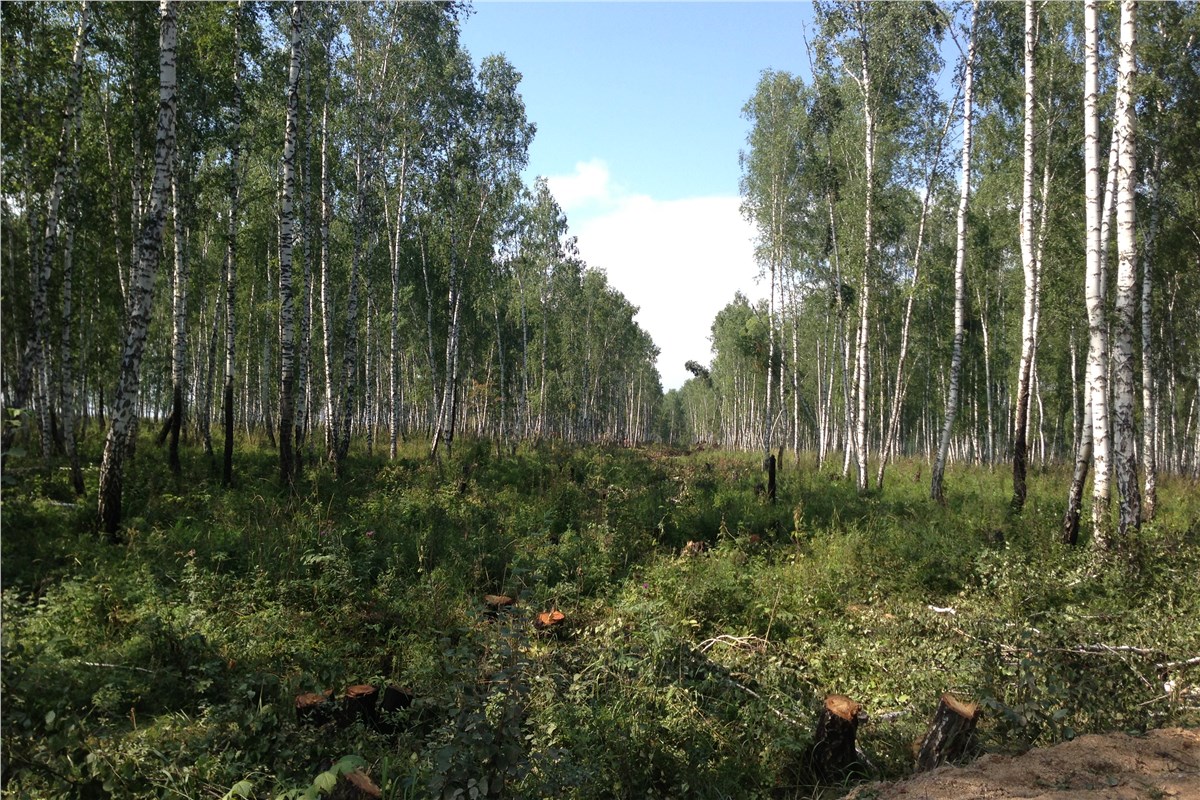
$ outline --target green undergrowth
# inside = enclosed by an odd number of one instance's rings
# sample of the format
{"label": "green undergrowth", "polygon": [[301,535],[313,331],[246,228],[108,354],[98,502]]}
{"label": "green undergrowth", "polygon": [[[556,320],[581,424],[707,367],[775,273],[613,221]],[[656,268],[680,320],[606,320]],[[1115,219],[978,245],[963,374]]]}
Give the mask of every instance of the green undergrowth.
{"label": "green undergrowth", "polygon": [[[1173,664],[1200,654],[1200,493],[1182,480],[1162,479],[1159,517],[1114,555],[1060,546],[1056,534],[1068,475],[1055,469],[1033,475],[1027,508],[1013,517],[1004,470],[958,467],[948,471],[948,505],[931,504],[918,462],[893,465],[884,491],[865,495],[808,460],[785,458],[775,505],[762,497],[759,455],[530,445],[502,455],[486,443],[461,443],[440,465],[429,462],[422,443],[411,443],[395,461],[355,452],[337,476],[327,464],[309,463],[294,492],[279,489],[273,451],[249,448],[238,455],[236,487],[222,489],[217,466],[195,453],[178,480],[164,469],[165,455],[143,440],[128,479],[123,543],[113,545],[94,531],[96,469],[85,470],[90,495],[75,502],[64,470],[15,461],[6,465],[3,501],[3,778],[6,797],[278,797],[316,793],[340,772],[362,763],[388,797],[834,797],[862,777],[902,777],[941,692],[981,702],[980,747],[1007,752],[1100,731],[1198,724],[1200,667]],[[295,695],[357,683],[404,685],[417,699],[385,732],[361,725],[301,727],[291,707]],[[805,757],[816,712],[827,693],[845,693],[863,704],[871,718],[859,731],[862,767],[837,785],[818,785]],[[534,630],[534,614],[555,608],[567,616],[558,636]],[[482,595],[515,595],[514,610],[488,617]]]}

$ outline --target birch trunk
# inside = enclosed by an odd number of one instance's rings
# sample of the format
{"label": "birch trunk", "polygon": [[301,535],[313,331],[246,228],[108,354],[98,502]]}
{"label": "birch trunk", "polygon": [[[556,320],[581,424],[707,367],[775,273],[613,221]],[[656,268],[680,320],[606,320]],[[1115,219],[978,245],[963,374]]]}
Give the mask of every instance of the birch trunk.
{"label": "birch trunk", "polygon": [[[967,235],[967,216],[970,194],[970,172],[972,140],[973,102],[973,66],[975,54],[975,33],[979,2],[975,1],[972,8],[971,31],[963,77],[963,143],[961,159],[961,184],[957,220],[955,275],[954,330],[945,419],[938,454],[931,471],[931,500],[944,503],[944,471],[959,400],[959,390],[962,366],[962,353],[965,325],[965,267]],[[1027,89],[1031,85],[1027,77]]]}
{"label": "birch trunk", "polygon": [[[89,3],[83,2],[72,53],[72,69],[69,95],[63,110],[53,178],[46,204],[44,233],[38,267],[33,281],[34,289],[32,307],[35,334],[26,346],[23,363],[31,366],[30,375],[36,392],[35,403],[40,427],[43,464],[48,468],[54,444],[52,434],[52,414],[50,406],[49,333],[49,288],[52,266],[58,243],[59,211],[68,177],[73,170],[70,148],[81,105],[81,91],[84,47],[88,28]],[[24,405],[24,397],[18,397],[17,406]]]}
{"label": "birch trunk", "polygon": [[1121,6],[1119,67],[1118,71],[1116,124],[1119,142],[1116,207],[1118,264],[1115,301],[1116,321],[1113,351],[1114,382],[1113,421],[1113,445],[1119,497],[1119,534],[1122,540],[1139,529],[1141,518],[1141,500],[1138,482],[1136,445],[1137,437],[1134,415],[1134,317],[1138,298],[1135,227],[1135,184],[1136,174],[1135,117],[1133,86],[1136,75],[1136,0],[1123,0]]}
{"label": "birch trunk", "polygon": [[441,441],[445,441],[448,449],[452,447],[454,420],[457,410],[456,406],[459,351],[459,340],[461,332],[461,287],[459,277],[458,259],[453,243],[451,249],[451,266],[449,278],[449,291],[447,305],[449,316],[445,354],[445,381],[431,448],[431,457],[436,459]]}
{"label": "birch trunk", "polygon": [[[367,178],[363,155],[360,149],[356,157],[356,194],[354,222],[354,237],[349,288],[347,297],[346,332],[342,361],[342,380],[338,427],[336,434],[335,463],[339,469],[348,454],[357,380],[358,318],[360,272],[366,213],[366,186]],[[327,331],[327,339],[332,333]]]}
{"label": "birch trunk", "polygon": [[298,479],[302,472],[305,459],[305,449],[308,439],[312,405],[312,387],[311,342],[314,298],[313,286],[312,233],[312,181],[311,156],[313,135],[311,91],[306,91],[304,153],[302,174],[304,179],[302,198],[302,220],[299,227],[302,244],[304,304],[300,322],[299,349],[296,366],[295,457],[295,474]]}
{"label": "birch trunk", "polygon": [[520,298],[520,311],[522,338],[522,385],[519,415],[522,421],[522,437],[528,439],[531,427],[529,395],[530,391],[529,370],[529,344],[528,321],[526,293],[521,266],[518,262],[515,270]]}
{"label": "birch trunk", "polygon": [[76,439],[75,408],[74,350],[72,338],[73,280],[73,261],[75,226],[69,223],[66,227],[63,263],[61,355],[60,366],[60,418],[65,449],[69,460],[73,490],[77,496],[83,496],[85,489]]}
{"label": "birch trunk", "polygon": [[451,234],[448,309],[449,320],[447,331],[445,375],[442,400],[431,446],[430,458],[437,459],[440,442],[445,441],[449,451],[452,447],[458,410],[459,350],[460,346],[463,285],[464,261],[470,258],[490,193],[486,189],[482,194],[467,240],[464,252],[460,252],[455,234]]}
{"label": "birch trunk", "polygon": [[1090,396],[1085,399],[1084,413],[1080,417],[1078,428],[1079,444],[1076,453],[1074,470],[1068,497],[1068,502],[1061,529],[1061,540],[1064,544],[1073,545],[1077,542],[1083,491],[1092,455],[1092,443],[1091,428],[1092,422],[1091,401]]}
{"label": "birch trunk", "polygon": [[[1068,496],[1068,506],[1064,516],[1063,541],[1072,544],[1076,542],[1078,537],[1077,531],[1084,486],[1093,454],[1092,377],[1093,371],[1094,341],[1091,337],[1091,309],[1089,305],[1089,344],[1084,380],[1084,389],[1086,412],[1086,424],[1076,445],[1076,466]],[[1111,139],[1103,200],[1101,204],[1100,217],[1098,268],[1098,281],[1102,307],[1108,253],[1109,231],[1117,171],[1119,142],[1115,127]],[[1106,325],[1101,324],[1101,331],[1106,333]],[[1105,404],[1107,409],[1107,389],[1105,389]],[[1080,468],[1080,458],[1084,462]]]}
{"label": "birch trunk", "polygon": [[[798,280],[794,274],[791,288],[792,324],[792,391],[793,409],[792,448],[794,461],[798,462],[800,447],[800,384],[799,331],[800,305],[797,299],[798,291],[796,284]],[[818,391],[818,404],[820,395],[819,380],[820,369],[818,365],[817,371]]]}
{"label": "birch trunk", "polygon": [[174,151],[176,99],[176,10],[174,0],[160,0],[160,80],[155,155],[155,172],[149,211],[143,219],[138,239],[137,258],[133,265],[130,283],[130,303],[120,370],[111,424],[106,439],[100,472],[98,512],[104,530],[115,540],[122,515],[121,504],[124,464],[129,434],[134,425],[143,353],[151,315],[154,275],[157,268],[165,213],[166,196],[169,186],[171,155]]}
{"label": "birch trunk", "polygon": [[407,144],[402,146],[397,191],[398,195],[395,214],[391,227],[392,232],[390,257],[391,289],[391,324],[389,332],[389,375],[388,382],[389,404],[389,458],[396,459],[401,417],[401,407],[399,399],[398,374],[400,353],[399,340],[400,310],[400,258],[406,195],[405,188],[408,163]]}
{"label": "birch trunk", "polygon": [[1101,196],[1099,171],[1097,89],[1098,82],[1096,0],[1085,0],[1084,8],[1085,58],[1084,94],[1084,130],[1086,241],[1087,266],[1086,292],[1089,326],[1088,384],[1091,401],[1093,463],[1094,468],[1092,513],[1097,545],[1103,547],[1108,545],[1109,526],[1110,473],[1107,364],[1108,350],[1105,309],[1104,267],[1101,252]]}
{"label": "birch trunk", "polygon": [[1022,346],[1018,372],[1018,383],[1013,431],[1013,490],[1012,507],[1016,512],[1022,510],[1027,494],[1026,478],[1027,470],[1027,427],[1031,374],[1035,336],[1035,322],[1038,270],[1034,248],[1034,216],[1033,201],[1035,82],[1036,14],[1033,0],[1025,0],[1025,44],[1024,55],[1025,69],[1023,150],[1024,156],[1023,179],[1023,193],[1020,228],[1020,242],[1024,281],[1024,298],[1022,322]]}
{"label": "birch trunk", "polygon": [[431,288],[428,256],[425,236],[420,230],[418,221],[418,239],[420,247],[423,283],[426,301],[425,310],[425,323],[426,331],[425,352],[429,373],[429,383],[430,389],[428,410],[426,416],[426,423],[432,436],[436,426],[436,420],[432,417],[438,411],[439,383],[437,366],[434,350],[435,346],[434,341],[433,316],[434,299]]}
{"label": "birch trunk", "polygon": [[[924,239],[932,192],[932,185],[944,142],[953,118],[953,108],[957,101],[957,96],[952,103],[929,166],[927,182],[923,191],[916,243],[912,259],[913,273],[908,297],[906,303],[890,411],[884,435],[877,475],[877,486],[882,490],[885,470],[898,432],[900,418],[906,393],[908,380],[905,370],[907,359],[912,313],[920,276],[921,258],[924,248]],[[973,55],[974,35],[974,17],[973,13],[971,49]],[[969,134],[965,133],[964,140],[969,142]]]}
{"label": "birch trunk", "polygon": [[230,206],[226,236],[226,296],[225,357],[223,399],[223,413],[224,431],[222,481],[224,486],[232,487],[233,479],[234,390],[236,326],[237,242],[239,215],[242,91],[241,83],[242,69],[241,34],[243,3],[239,0],[234,12],[235,45],[233,63],[233,90],[230,125],[230,166],[228,184]]}
{"label": "birch trunk", "polygon": [[291,45],[284,144],[282,161],[283,179],[281,202],[279,253],[280,257],[279,282],[280,313],[279,320],[280,366],[279,434],[280,472],[282,485],[292,485],[295,479],[296,471],[293,447],[295,433],[294,426],[294,346],[295,328],[292,278],[295,214],[294,208],[295,170],[299,115],[299,88],[301,33],[301,4],[294,2],[291,11]]}
{"label": "birch trunk", "polygon": [[322,352],[323,356],[325,399],[325,442],[327,458],[336,462],[339,449],[337,441],[337,418],[335,414],[335,396],[333,388],[333,326],[334,313],[330,269],[330,229],[332,212],[329,185],[328,144],[328,116],[329,92],[327,79],[324,92],[321,127],[320,178],[320,197],[321,211],[320,234],[321,243],[320,253],[321,308],[323,339]]}
{"label": "birch trunk", "polygon": [[1151,521],[1155,514],[1157,481],[1157,392],[1155,388],[1155,362],[1152,349],[1152,280],[1156,238],[1159,220],[1158,185],[1161,156],[1161,150],[1155,146],[1149,183],[1150,192],[1151,220],[1144,240],[1142,265],[1141,325],[1142,384],[1143,406],[1143,439],[1142,454],[1145,472],[1144,499],[1142,509],[1142,521]]}
{"label": "birch trunk", "polygon": [[185,256],[181,203],[182,193],[179,186],[181,166],[178,151],[174,154],[171,178],[174,272],[173,286],[172,371],[172,408],[169,419],[170,433],[168,462],[170,470],[177,476],[181,474],[181,466],[179,458],[179,442],[184,414],[184,388],[187,347],[186,329],[187,317],[187,267]]}
{"label": "birch trunk", "polygon": [[129,294],[128,287],[128,268],[125,262],[125,252],[122,245],[121,226],[118,210],[120,206],[118,188],[118,175],[115,163],[110,125],[110,97],[107,82],[112,78],[106,71],[101,90],[102,110],[101,118],[109,173],[110,201],[110,218],[113,230],[112,240],[119,287],[124,309],[128,307]]}
{"label": "birch trunk", "polygon": [[875,157],[875,119],[866,24],[862,17],[865,12],[861,2],[858,7],[860,27],[861,90],[863,95],[863,107],[865,134],[864,147],[864,160],[866,181],[864,223],[864,248],[863,271],[860,287],[858,340],[855,373],[857,408],[854,433],[854,446],[857,465],[856,487],[860,495],[868,490],[868,466],[867,415],[869,384],[869,324],[872,257],[874,247],[873,228],[874,165]]}
{"label": "birch trunk", "polygon": [[198,416],[199,428],[206,456],[211,464],[214,454],[211,433],[212,402],[217,361],[218,344],[222,336],[221,323],[224,306],[223,302],[226,276],[224,263],[222,266],[216,294],[212,301],[212,312],[204,368],[202,408]]}
{"label": "birch trunk", "polygon": [[976,294],[979,308],[981,332],[983,343],[983,355],[985,375],[985,383],[987,442],[986,464],[990,467],[995,464],[995,432],[993,406],[993,391],[991,372],[990,343],[988,324],[988,305],[982,294],[977,287]]}

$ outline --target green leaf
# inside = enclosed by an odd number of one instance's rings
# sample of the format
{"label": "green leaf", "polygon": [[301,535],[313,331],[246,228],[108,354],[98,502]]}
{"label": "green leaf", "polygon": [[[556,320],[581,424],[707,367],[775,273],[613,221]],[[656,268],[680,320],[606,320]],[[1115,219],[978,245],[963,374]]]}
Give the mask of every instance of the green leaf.
{"label": "green leaf", "polygon": [[333,790],[337,782],[337,775],[333,770],[321,773],[317,776],[313,782],[313,787],[322,793]]}
{"label": "green leaf", "polygon": [[343,756],[330,770],[334,774],[344,774],[366,766],[365,760],[361,757],[354,754]]}
{"label": "green leaf", "polygon": [[222,798],[222,800],[233,800],[233,798],[242,798],[248,800],[252,797],[253,787],[253,783],[248,780],[241,780],[234,784],[229,791]]}

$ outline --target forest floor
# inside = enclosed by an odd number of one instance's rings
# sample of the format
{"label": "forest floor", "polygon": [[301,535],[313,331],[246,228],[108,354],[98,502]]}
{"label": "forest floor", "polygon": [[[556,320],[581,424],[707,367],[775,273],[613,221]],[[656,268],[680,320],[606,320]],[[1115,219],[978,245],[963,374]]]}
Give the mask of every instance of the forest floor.
{"label": "forest floor", "polygon": [[[277,453],[259,442],[239,443],[233,488],[222,487],[219,464],[189,450],[177,477],[146,435],[126,477],[120,543],[95,533],[99,438],[84,441],[86,495],[76,498],[61,460],[45,470],[36,456],[10,455],[0,478],[2,589],[0,593],[0,797],[45,799],[313,798],[358,768],[373,777],[386,799],[437,797],[591,800],[624,797],[799,800],[839,798],[863,781],[906,779],[940,697],[947,693],[980,706],[978,762],[895,785],[866,785],[856,797],[1200,798],[1200,491],[1184,477],[1160,475],[1158,516],[1111,553],[1057,541],[1069,470],[1060,464],[1032,469],[1026,508],[1014,515],[1007,469],[950,465],[946,506],[931,503],[918,459],[891,465],[886,486],[866,494],[807,456],[785,458],[774,504],[763,494],[760,454],[530,443],[501,454],[488,442],[462,442],[436,463],[415,439],[393,460],[355,450],[338,471],[314,456],[294,488],[279,486]],[[871,769],[836,777],[816,769],[814,721],[831,693],[851,697],[868,716],[854,742]],[[375,713],[350,704],[350,692],[372,687],[409,701]],[[303,715],[297,700],[336,692],[331,714]]]}
{"label": "forest floor", "polygon": [[1034,800],[1070,800],[1077,798],[1100,800],[1142,800],[1148,798],[1174,798],[1178,800],[1200,799],[1200,730],[1169,728],[1134,736],[1123,733],[1086,735],[1054,746],[1035,749],[1018,756],[989,754],[965,766],[945,766],[907,780],[861,786],[847,796],[847,800],[960,800],[964,798],[1023,798]]}

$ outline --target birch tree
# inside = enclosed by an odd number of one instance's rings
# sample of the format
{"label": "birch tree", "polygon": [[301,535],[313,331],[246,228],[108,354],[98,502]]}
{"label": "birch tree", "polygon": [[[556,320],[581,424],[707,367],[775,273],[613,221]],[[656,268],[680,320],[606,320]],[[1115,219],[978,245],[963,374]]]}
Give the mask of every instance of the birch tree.
{"label": "birch tree", "polygon": [[[967,233],[967,216],[971,187],[971,165],[973,109],[973,85],[975,50],[975,34],[978,16],[978,1],[972,4],[971,30],[964,67],[963,86],[963,134],[960,196],[957,215],[956,253],[954,275],[954,334],[945,417],[939,449],[931,474],[931,499],[944,503],[943,480],[946,460],[958,405],[965,317],[965,280]],[[1026,87],[1027,92],[1032,88],[1028,77]]]}
{"label": "birch tree", "polygon": [[1033,0],[1025,0],[1024,97],[1023,170],[1020,233],[1021,258],[1024,277],[1024,298],[1021,333],[1021,353],[1019,365],[1015,412],[1013,454],[1013,489],[1012,508],[1018,512],[1022,509],[1026,499],[1027,433],[1031,371],[1036,339],[1036,313],[1038,286],[1038,267],[1035,250],[1034,211],[1034,167],[1035,63],[1037,28],[1037,15]]}
{"label": "birch tree", "polygon": [[[320,158],[320,282],[322,333],[322,352],[324,372],[325,420],[325,446],[327,458],[332,461],[336,461],[339,448],[337,436],[338,424],[336,401],[333,377],[334,373],[333,330],[335,315],[332,281],[331,248],[332,196],[329,157],[330,138],[329,121],[329,82],[327,74],[322,104]],[[326,47],[326,64],[328,68],[330,57]]]}
{"label": "birch tree", "polygon": [[762,440],[764,455],[770,454],[776,421],[785,409],[774,409],[772,393],[777,381],[782,381],[782,343],[776,343],[781,334],[782,302],[777,303],[776,294],[782,295],[785,268],[795,268],[794,260],[799,243],[799,226],[804,220],[808,200],[799,183],[804,158],[805,88],[802,82],[787,73],[767,70],[761,77],[754,96],[743,109],[743,116],[754,124],[747,140],[751,148],[740,156],[743,173],[741,181],[742,214],[757,225],[756,257],[762,270],[769,273],[767,380],[764,389]]}
{"label": "birch tree", "polygon": [[1108,358],[1107,323],[1105,316],[1105,288],[1101,250],[1101,195],[1098,144],[1098,72],[1096,0],[1084,0],[1084,144],[1086,243],[1086,295],[1089,325],[1088,384],[1092,426],[1092,459],[1094,467],[1092,513],[1098,546],[1107,546],[1110,476],[1107,362]]}
{"label": "birch tree", "polygon": [[173,0],[160,0],[159,95],[155,150],[155,169],[148,211],[142,218],[130,283],[130,301],[125,329],[126,333],[112,418],[104,448],[99,481],[98,510],[103,529],[115,540],[120,522],[125,458],[129,436],[135,422],[142,361],[152,308],[154,275],[157,270],[165,214],[166,198],[170,183],[171,159],[175,143],[176,84],[176,8]]}
{"label": "birch tree", "polygon": [[282,483],[289,486],[295,478],[294,434],[295,364],[294,341],[295,335],[294,302],[292,283],[292,260],[294,241],[294,225],[295,161],[298,137],[299,111],[299,86],[301,39],[301,4],[294,2],[290,16],[290,35],[291,39],[285,135],[282,162],[282,182],[279,253],[280,260],[279,281],[280,314],[279,320],[280,365],[279,438],[280,470]]}
{"label": "birch tree", "polygon": [[1120,41],[1115,126],[1119,143],[1116,202],[1118,263],[1115,304],[1116,320],[1113,347],[1113,447],[1119,496],[1119,534],[1122,540],[1140,527],[1141,505],[1137,471],[1136,436],[1134,413],[1134,319],[1139,297],[1137,281],[1137,247],[1135,237],[1135,187],[1136,173],[1135,114],[1133,91],[1136,74],[1136,0],[1121,0]]}
{"label": "birch tree", "polygon": [[172,405],[167,422],[169,429],[169,446],[168,465],[173,474],[180,475],[179,441],[184,414],[185,396],[184,384],[187,354],[187,324],[188,276],[184,240],[184,228],[180,179],[181,164],[177,147],[172,159],[171,183],[174,269],[172,299],[172,346],[171,363]]}
{"label": "birch tree", "polygon": [[858,340],[855,363],[855,392],[857,401],[853,436],[856,466],[856,487],[861,494],[868,490],[868,468],[867,413],[869,382],[869,349],[870,301],[874,244],[874,208],[876,132],[875,105],[870,64],[870,44],[867,33],[864,4],[860,1],[855,7],[860,49],[860,73],[856,80],[862,95],[864,134],[864,163],[865,183],[862,274],[859,289],[859,303]]}
{"label": "birch tree", "polygon": [[75,349],[72,333],[74,291],[74,247],[76,224],[69,220],[66,227],[63,259],[61,352],[60,375],[60,422],[63,433],[64,446],[69,462],[73,490],[77,496],[82,496],[85,490],[76,435],[74,363],[75,359]]}
{"label": "birch tree", "polygon": [[[897,437],[909,380],[906,368],[908,357],[912,316],[921,276],[921,270],[926,241],[926,230],[933,193],[933,183],[938,174],[943,146],[953,120],[958,98],[957,93],[947,110],[945,121],[929,160],[926,183],[923,189],[916,241],[911,260],[912,274],[901,331],[901,339],[888,415],[888,422],[884,432],[876,480],[877,487],[883,488],[885,469]],[[973,51],[975,21],[973,13],[971,43]]]}
{"label": "birch tree", "polygon": [[44,465],[48,467],[53,447],[51,428],[49,347],[49,286],[53,262],[58,248],[60,207],[68,177],[72,173],[71,145],[80,103],[84,51],[90,7],[85,1],[81,8],[72,54],[72,65],[68,98],[62,112],[58,146],[52,181],[46,202],[46,219],[39,264],[34,277],[33,310],[34,332],[22,361],[32,364],[31,374],[36,390],[35,406],[37,411],[41,433],[41,450]]}
{"label": "birch tree", "polygon": [[239,0],[233,11],[234,43],[232,83],[233,87],[232,100],[229,112],[229,167],[227,183],[229,200],[226,235],[225,276],[226,303],[225,352],[223,403],[224,440],[222,464],[222,482],[227,488],[233,484],[232,460],[234,444],[234,386],[236,363],[236,313],[238,242],[241,146],[242,86],[242,58],[241,33],[243,22],[243,1]]}

